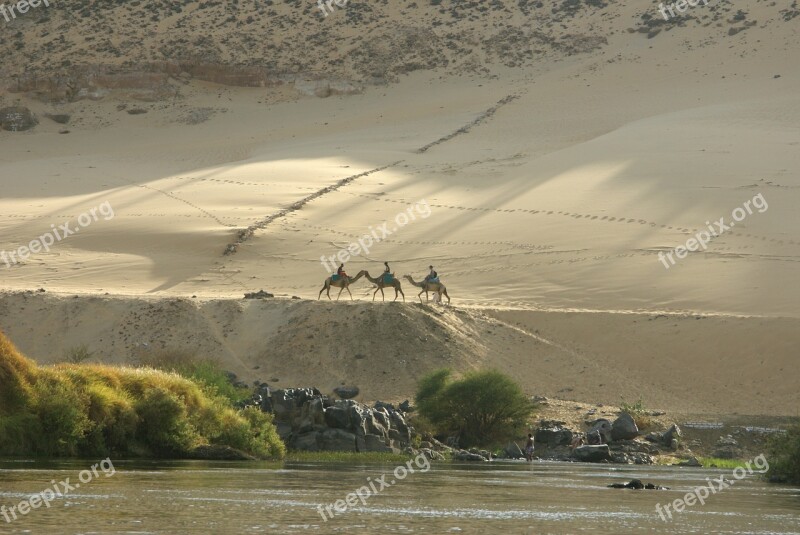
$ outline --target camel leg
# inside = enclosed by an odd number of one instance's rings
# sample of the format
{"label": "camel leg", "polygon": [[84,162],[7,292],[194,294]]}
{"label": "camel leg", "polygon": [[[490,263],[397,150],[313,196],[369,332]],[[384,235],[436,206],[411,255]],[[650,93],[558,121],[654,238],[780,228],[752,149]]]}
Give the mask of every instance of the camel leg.
{"label": "camel leg", "polygon": [[320,291],[318,296],[318,300],[321,299],[321,294],[325,291],[326,287],[327,286],[323,286],[323,287]]}
{"label": "camel leg", "polygon": [[421,303],[422,303],[422,301],[421,296],[424,291],[423,289],[418,295],[418,297]]}
{"label": "camel leg", "polygon": [[340,290],[338,294],[337,295],[337,301],[338,301],[342,292],[345,287],[343,286]]}
{"label": "camel leg", "polygon": [[383,289],[381,286],[380,290],[382,294],[382,301],[385,302],[385,294]]}
{"label": "camel leg", "polygon": [[450,304],[450,299],[449,295],[448,295],[446,290],[444,290],[444,294],[447,298],[448,300],[448,304]]}
{"label": "camel leg", "polygon": [[373,302],[375,301],[376,295],[378,291],[380,288],[381,287],[377,287],[373,294]]}
{"label": "camel leg", "polygon": [[351,298],[351,301],[354,300],[352,294],[349,289],[349,286],[347,287],[346,288]]}
{"label": "camel leg", "polygon": [[403,290],[400,288],[396,289],[399,291],[403,298],[403,302],[405,302],[405,296]]}

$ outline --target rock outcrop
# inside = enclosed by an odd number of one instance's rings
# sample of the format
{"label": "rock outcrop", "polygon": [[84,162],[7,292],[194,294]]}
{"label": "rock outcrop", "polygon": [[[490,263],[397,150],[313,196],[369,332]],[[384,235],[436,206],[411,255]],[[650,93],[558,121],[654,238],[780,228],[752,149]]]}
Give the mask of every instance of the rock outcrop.
{"label": "rock outcrop", "polygon": [[315,451],[390,452],[399,453],[411,443],[411,429],[406,422],[404,413],[385,404],[371,408],[350,399],[331,400],[315,388],[300,388],[273,390],[264,385],[245,405],[252,405],[274,414],[276,426],[281,437],[291,449]]}

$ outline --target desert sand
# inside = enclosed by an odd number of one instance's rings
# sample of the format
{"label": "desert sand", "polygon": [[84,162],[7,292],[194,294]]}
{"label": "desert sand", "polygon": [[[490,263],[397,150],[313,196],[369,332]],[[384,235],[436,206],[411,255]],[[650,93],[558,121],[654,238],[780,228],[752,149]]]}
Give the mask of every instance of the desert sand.
{"label": "desert sand", "polygon": [[[124,363],[138,344],[189,348],[218,358],[244,379],[276,380],[278,386],[358,384],[365,399],[411,397],[416,379],[434,367],[495,367],[515,374],[529,393],[609,403],[642,398],[648,406],[685,412],[797,415],[800,380],[796,364],[800,328],[800,71],[797,67],[798,21],[784,5],[749,4],[743,24],[730,5],[694,9],[697,19],[652,36],[629,31],[656,8],[648,5],[607,6],[560,19],[540,9],[529,21],[513,15],[519,34],[534,43],[543,27],[554,40],[570,38],[572,49],[543,43],[529,59],[503,62],[504,53],[465,57],[390,77],[355,94],[309,97],[289,86],[232,87],[195,79],[177,85],[181,98],[138,103],[123,92],[54,106],[26,93],[4,91],[0,107],[18,102],[39,114],[56,111],[74,116],[67,128],[43,118],[33,131],[0,133],[0,250],[12,251],[103,202],[114,207],[113,219],[100,219],[45,251],[10,267],[0,264],[0,326],[25,353],[43,362],[57,362],[69,347],[87,343],[101,360]],[[414,305],[418,291],[403,279],[407,305],[372,304],[373,286],[362,279],[351,288],[358,303],[313,303],[328,273],[319,258],[336,254],[386,222],[391,234],[345,264],[350,275],[366,269],[377,275],[387,260],[397,274],[422,278],[433,263],[454,299],[449,307]],[[404,19],[409,6],[383,7],[370,32],[338,12],[322,22],[305,13],[304,29],[323,23],[351,41],[315,58],[314,70],[354,74],[359,34],[383,30]],[[765,205],[668,269],[658,258],[760,195]],[[459,31],[501,38],[496,15],[459,22]],[[241,301],[242,294],[263,289],[277,295],[274,301]],[[422,204],[431,210],[404,225],[396,217]],[[208,121],[186,121],[191,110],[208,110]],[[120,106],[146,108],[147,114],[122,114]],[[236,238],[247,227],[256,228],[245,240]],[[573,48],[593,36],[586,51]],[[47,294],[19,294],[43,287]]]}

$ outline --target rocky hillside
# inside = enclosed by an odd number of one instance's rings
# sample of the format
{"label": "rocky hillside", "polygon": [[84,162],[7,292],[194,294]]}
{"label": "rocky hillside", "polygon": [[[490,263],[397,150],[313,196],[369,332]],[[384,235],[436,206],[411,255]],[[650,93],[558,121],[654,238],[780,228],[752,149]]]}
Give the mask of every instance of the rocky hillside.
{"label": "rocky hillside", "polygon": [[179,93],[180,83],[191,77],[230,85],[259,86],[320,79],[334,82],[334,86],[304,88],[310,93],[353,92],[368,84],[384,84],[416,70],[438,69],[449,74],[469,73],[488,76],[502,68],[523,69],[550,60],[588,53],[607,46],[610,40],[619,39],[638,48],[647,39],[699,25],[709,28],[704,40],[690,45],[697,48],[735,35],[757,24],[763,27],[796,23],[798,5],[758,5],[756,15],[724,1],[664,21],[654,4],[625,7],[598,0],[455,2],[447,0],[424,0],[420,2],[350,2],[324,11],[310,0],[248,2],[134,1],[93,2],[85,0],[62,0],[47,7],[41,5],[4,23],[4,32],[0,33],[0,53],[4,59],[0,78],[11,91],[35,91],[45,100],[60,101],[103,97],[103,90],[129,88],[149,91],[139,99],[166,99]]}

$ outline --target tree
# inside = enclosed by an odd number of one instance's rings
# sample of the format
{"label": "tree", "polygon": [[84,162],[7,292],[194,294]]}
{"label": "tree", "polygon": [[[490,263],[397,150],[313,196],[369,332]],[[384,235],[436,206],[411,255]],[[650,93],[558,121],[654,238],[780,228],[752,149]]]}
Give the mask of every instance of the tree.
{"label": "tree", "polygon": [[535,408],[519,387],[510,377],[493,370],[469,372],[460,379],[453,379],[451,370],[441,369],[428,374],[419,381],[416,401],[420,414],[434,425],[440,433],[458,435],[461,446],[487,445],[498,443],[520,433]]}

